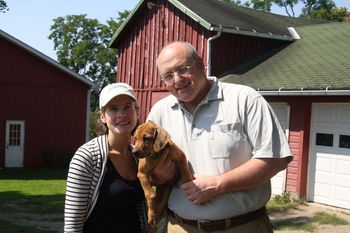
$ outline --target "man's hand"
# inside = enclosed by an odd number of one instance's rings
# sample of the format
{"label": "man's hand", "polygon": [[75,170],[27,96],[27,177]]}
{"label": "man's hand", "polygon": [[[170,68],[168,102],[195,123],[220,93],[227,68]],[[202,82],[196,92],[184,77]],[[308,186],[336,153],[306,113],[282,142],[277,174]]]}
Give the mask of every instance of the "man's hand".
{"label": "man's hand", "polygon": [[157,186],[157,185],[161,185],[179,176],[179,172],[177,172],[176,165],[172,160],[167,160],[166,158],[169,151],[168,149],[165,149],[158,163],[155,167],[150,177],[151,184]]}
{"label": "man's hand", "polygon": [[218,177],[214,176],[195,176],[194,180],[181,185],[181,189],[184,191],[187,196],[187,198],[193,202],[195,204],[200,204],[213,200],[220,193],[218,187]]}

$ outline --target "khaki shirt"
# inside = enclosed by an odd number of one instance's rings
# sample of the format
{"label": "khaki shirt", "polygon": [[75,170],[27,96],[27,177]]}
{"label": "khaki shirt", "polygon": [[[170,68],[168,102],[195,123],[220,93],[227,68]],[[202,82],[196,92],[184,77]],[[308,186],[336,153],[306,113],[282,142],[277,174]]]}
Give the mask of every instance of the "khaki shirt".
{"label": "khaki shirt", "polygon": [[[218,82],[216,78],[211,77],[212,86],[208,94],[197,108],[193,114],[189,113],[177,99],[171,95],[157,102],[152,108],[148,118],[166,129],[170,134],[173,140],[185,153],[194,174],[212,176],[221,174],[239,166],[252,158],[278,158],[292,156],[292,154],[282,128],[270,106],[260,94],[251,88],[246,86]],[[212,201],[198,205],[192,203],[185,195],[179,186],[175,185],[169,198],[168,207],[180,216],[187,219],[206,220],[221,219],[231,217],[252,211],[265,205],[271,197],[270,181],[253,189],[236,192],[230,192],[222,194]]]}

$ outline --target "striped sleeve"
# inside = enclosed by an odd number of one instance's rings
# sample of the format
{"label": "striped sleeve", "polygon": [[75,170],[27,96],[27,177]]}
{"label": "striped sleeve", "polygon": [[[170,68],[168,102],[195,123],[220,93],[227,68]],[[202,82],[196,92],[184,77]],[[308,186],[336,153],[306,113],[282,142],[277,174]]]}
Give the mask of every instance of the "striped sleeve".
{"label": "striped sleeve", "polygon": [[94,171],[95,167],[94,165],[95,163],[93,153],[94,149],[91,144],[85,144],[77,150],[70,163],[67,179],[66,194],[65,199],[64,222],[64,232],[82,232],[85,220],[91,204],[91,200],[98,180],[98,176],[99,172]]}

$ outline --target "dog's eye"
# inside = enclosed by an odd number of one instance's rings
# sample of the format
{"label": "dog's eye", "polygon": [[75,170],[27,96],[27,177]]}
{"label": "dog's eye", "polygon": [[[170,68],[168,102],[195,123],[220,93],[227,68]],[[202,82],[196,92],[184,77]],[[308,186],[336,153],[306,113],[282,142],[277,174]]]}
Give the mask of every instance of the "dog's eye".
{"label": "dog's eye", "polygon": [[143,137],[143,141],[146,142],[150,142],[154,139],[150,136],[148,136],[144,135]]}

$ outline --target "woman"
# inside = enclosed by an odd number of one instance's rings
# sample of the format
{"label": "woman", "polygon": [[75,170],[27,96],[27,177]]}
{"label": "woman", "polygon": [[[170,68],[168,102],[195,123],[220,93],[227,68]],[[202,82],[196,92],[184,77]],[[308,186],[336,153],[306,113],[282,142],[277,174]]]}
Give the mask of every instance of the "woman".
{"label": "woman", "polygon": [[142,188],[137,177],[137,162],[132,155],[130,141],[131,134],[137,125],[139,110],[138,104],[132,88],[128,85],[124,83],[115,83],[104,87],[99,97],[100,116],[99,120],[105,128],[105,132],[100,136],[96,137],[79,148],[72,159],[69,169],[66,189],[64,231],[68,232],[101,233],[116,232],[121,233],[126,232],[131,233],[146,232],[145,224],[147,223],[143,202],[144,196]]}

